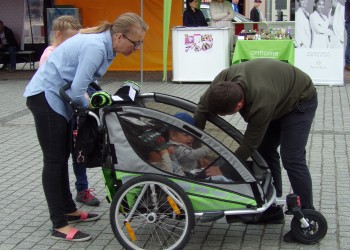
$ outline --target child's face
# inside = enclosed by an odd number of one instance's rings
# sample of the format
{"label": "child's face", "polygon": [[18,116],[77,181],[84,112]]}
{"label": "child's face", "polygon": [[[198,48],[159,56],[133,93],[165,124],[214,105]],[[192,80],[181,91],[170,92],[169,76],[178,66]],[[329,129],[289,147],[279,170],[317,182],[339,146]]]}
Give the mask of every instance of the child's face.
{"label": "child's face", "polygon": [[170,135],[170,139],[176,142],[184,144],[188,146],[192,147],[192,145],[194,138],[189,134],[181,132],[178,132],[172,131]]}

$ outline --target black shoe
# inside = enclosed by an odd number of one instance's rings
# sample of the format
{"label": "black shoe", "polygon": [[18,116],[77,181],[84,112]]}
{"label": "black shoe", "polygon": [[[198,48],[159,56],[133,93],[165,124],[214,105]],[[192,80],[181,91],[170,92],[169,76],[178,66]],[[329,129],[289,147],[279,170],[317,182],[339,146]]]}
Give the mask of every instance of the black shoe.
{"label": "black shoe", "polygon": [[292,232],[293,231],[291,231],[287,232],[283,237],[283,240],[288,243],[299,243],[299,241],[297,240]]}
{"label": "black shoe", "polygon": [[283,208],[279,206],[269,207],[261,216],[260,219],[256,221],[247,222],[245,223],[252,224],[283,224],[284,222],[284,217]]}
{"label": "black shoe", "polygon": [[54,229],[51,230],[51,236],[53,239],[60,240],[64,240],[76,242],[82,242],[87,241],[91,239],[91,235],[88,234],[80,231],[74,228],[72,228],[68,234],[65,234],[58,231]]}
{"label": "black shoe", "polygon": [[100,219],[101,215],[96,214],[92,213],[88,213],[84,211],[81,211],[81,215],[73,216],[75,215],[65,215],[66,219],[67,219],[68,223],[81,222],[86,222],[98,220]]}
{"label": "black shoe", "polygon": [[290,231],[286,233],[283,237],[284,242],[291,243],[298,243],[312,245],[316,244],[319,241],[308,241],[307,243],[303,243],[298,240],[294,235],[292,232],[293,231]]}
{"label": "black shoe", "polygon": [[280,224],[284,223],[284,217],[283,208],[279,206],[273,206],[275,207],[271,207],[265,211],[262,215],[260,219],[260,221],[265,222],[271,224]]}

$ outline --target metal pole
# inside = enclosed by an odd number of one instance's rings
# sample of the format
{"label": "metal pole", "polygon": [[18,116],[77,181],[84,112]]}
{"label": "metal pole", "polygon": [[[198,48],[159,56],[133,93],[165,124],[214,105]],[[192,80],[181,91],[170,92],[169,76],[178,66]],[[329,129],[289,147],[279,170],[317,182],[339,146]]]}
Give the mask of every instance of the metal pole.
{"label": "metal pole", "polygon": [[29,0],[27,0],[27,5],[29,20],[30,27],[31,37],[31,50],[33,50],[34,43],[33,34],[32,25],[31,18],[31,14],[29,4]]}
{"label": "metal pole", "polygon": [[271,14],[272,16],[272,9],[271,11],[272,7],[272,1],[270,0],[266,0],[266,21],[271,21],[272,19]]}
{"label": "metal pole", "polygon": [[[141,46],[140,55],[140,71],[141,69],[140,76],[140,84],[143,85],[143,46]],[[143,0],[139,1],[141,2],[141,16],[142,20],[144,18],[143,15]]]}

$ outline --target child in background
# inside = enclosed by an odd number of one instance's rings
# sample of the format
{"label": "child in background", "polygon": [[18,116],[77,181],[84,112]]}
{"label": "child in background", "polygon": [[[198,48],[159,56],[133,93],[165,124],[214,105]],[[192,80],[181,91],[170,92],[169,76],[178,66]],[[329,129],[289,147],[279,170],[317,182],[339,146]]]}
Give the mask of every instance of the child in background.
{"label": "child in background", "polygon": [[63,15],[65,16],[61,16],[54,20],[52,28],[53,30],[52,45],[47,47],[44,51],[40,59],[39,66],[40,66],[46,61],[49,56],[55,49],[57,47],[66,40],[71,37],[77,34],[82,27],[81,26],[78,20],[71,16]]}
{"label": "child in background", "polygon": [[[78,20],[71,16],[63,15],[54,20],[52,28],[53,30],[52,45],[46,48],[43,53],[40,59],[39,67],[44,64],[53,51],[61,44],[66,40],[71,37],[79,33],[79,30],[82,28]],[[90,206],[99,206],[100,202],[92,193],[93,189],[88,189],[88,182],[87,178],[86,169],[84,166],[78,165],[77,161],[73,158],[73,170],[76,177],[75,187],[77,191],[76,200]]]}

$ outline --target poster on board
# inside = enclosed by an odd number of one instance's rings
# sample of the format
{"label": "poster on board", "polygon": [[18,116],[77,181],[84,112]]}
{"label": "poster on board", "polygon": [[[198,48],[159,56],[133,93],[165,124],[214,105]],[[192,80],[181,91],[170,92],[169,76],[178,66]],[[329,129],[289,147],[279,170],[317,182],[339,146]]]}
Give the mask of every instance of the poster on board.
{"label": "poster on board", "polygon": [[208,52],[212,51],[213,43],[213,36],[212,34],[204,33],[196,33],[194,34],[185,34],[185,52],[204,52],[204,51]]}
{"label": "poster on board", "polygon": [[296,4],[295,21],[295,66],[301,69],[308,74],[309,74],[315,84],[324,85],[344,85],[344,15],[345,13],[344,0],[298,0]]}

